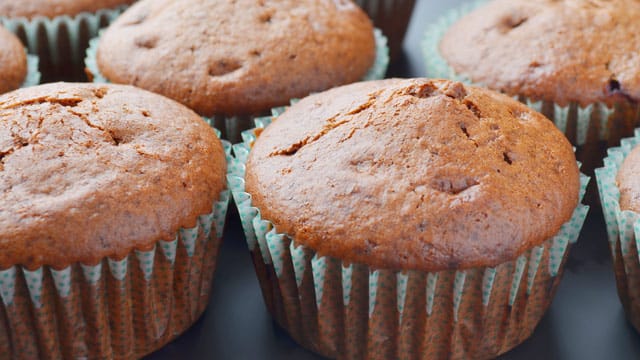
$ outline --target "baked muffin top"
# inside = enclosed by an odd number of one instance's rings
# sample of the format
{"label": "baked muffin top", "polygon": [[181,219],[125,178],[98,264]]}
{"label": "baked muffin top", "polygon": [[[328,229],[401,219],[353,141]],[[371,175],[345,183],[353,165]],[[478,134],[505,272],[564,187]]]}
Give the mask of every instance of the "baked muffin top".
{"label": "baked muffin top", "polygon": [[299,244],[306,245],[322,254],[379,268],[432,271],[492,266],[511,260],[555,235],[571,217],[579,198],[579,172],[571,145],[549,120],[509,97],[491,91],[442,80],[413,79],[405,80],[393,79],[349,85],[307,97],[289,109],[263,131],[252,148],[246,168],[246,188],[263,217],[273,222],[278,232],[289,234]]}
{"label": "baked muffin top", "polygon": [[47,264],[59,269],[75,262],[93,264],[105,257],[121,258],[135,249],[149,249],[159,240],[173,240],[179,227],[191,228],[196,225],[198,215],[211,213],[213,203],[225,186],[226,161],[222,145],[211,128],[196,113],[171,100],[130,86],[56,83],[16,91],[0,96],[0,270],[19,263],[32,269]]}
{"label": "baked muffin top", "polygon": [[275,0],[271,1],[237,0],[142,0],[125,12],[103,35],[98,47],[97,62],[101,73],[111,82],[132,84],[177,100],[203,115],[251,115],[267,111],[273,107],[288,104],[289,100],[335,86],[360,80],[372,66],[375,58],[375,43],[372,24],[364,12],[349,0]]}
{"label": "baked muffin top", "polygon": [[74,16],[84,12],[95,12],[102,9],[109,9],[133,3],[136,0],[0,0],[0,16],[12,18],[21,17],[30,18],[34,18],[39,16],[52,18],[58,16],[65,15]]}
{"label": "baked muffin top", "polygon": [[571,102],[577,102],[584,106],[596,102],[640,101],[640,39],[637,35],[640,31],[640,2],[636,0],[595,1],[569,0],[560,1],[550,0],[494,0],[476,10],[453,25],[442,40],[440,46],[442,55],[456,72],[467,75],[473,81],[510,94],[520,94],[534,99],[554,101],[564,106]]}
{"label": "baked muffin top", "polygon": [[640,177],[637,175],[640,174],[640,147],[635,147],[629,154],[619,168],[616,180],[620,193],[620,206],[621,210],[630,210],[636,212],[640,212]]}
{"label": "baked muffin top", "polygon": [[0,26],[0,94],[20,87],[26,78],[28,70],[26,53],[20,40],[7,30]]}

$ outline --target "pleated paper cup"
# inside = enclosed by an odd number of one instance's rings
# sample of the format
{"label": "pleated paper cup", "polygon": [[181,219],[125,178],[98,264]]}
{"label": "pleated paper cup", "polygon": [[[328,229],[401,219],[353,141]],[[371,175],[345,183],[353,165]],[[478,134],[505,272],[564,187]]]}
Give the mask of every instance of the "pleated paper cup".
{"label": "pleated paper cup", "polygon": [[[158,349],[188,329],[200,316],[207,306],[222,236],[230,193],[226,189],[217,200],[212,200],[211,212],[198,216],[195,228],[180,228],[172,241],[159,241],[148,248],[136,249],[122,258],[105,258],[94,264],[75,263],[60,269],[47,266],[31,269],[18,265],[0,271],[0,355],[12,359],[127,359],[139,358]],[[230,145],[226,144],[228,160]]]}
{"label": "pleated paper cup", "polygon": [[[246,115],[240,116],[230,116],[216,115],[211,117],[204,117],[205,121],[217,129],[221,130],[221,138],[234,142],[240,142],[242,132],[253,127],[254,123],[258,117]],[[380,29],[374,29],[374,34],[376,46],[376,55],[374,63],[362,80],[363,81],[384,79],[389,63],[389,49],[387,43],[387,39]],[[90,41],[89,48],[87,49],[85,63],[87,72],[90,76],[91,80],[96,83],[106,83],[110,81],[101,74],[96,58],[100,37],[96,37]]]}
{"label": "pleated paper cup", "polygon": [[[557,234],[540,245],[528,250],[515,259],[491,268],[480,268],[427,272],[412,270],[404,271],[374,268],[366,264],[346,262],[342,259],[318,254],[311,248],[297,243],[295,239],[279,232],[269,220],[261,217],[260,210],[252,206],[251,195],[245,192],[245,166],[252,144],[262,130],[258,128],[244,133],[245,142],[234,146],[235,157],[230,165],[229,185],[239,212],[249,249],[251,253],[267,307],[277,322],[302,346],[326,357],[344,359],[490,359],[508,351],[530,336],[551,302],[561,278],[570,246],[576,242],[588,210],[587,206],[579,204],[568,222],[563,225]],[[589,178],[581,173],[580,201],[584,195]],[[264,118],[256,122],[263,128],[272,118]]]}
{"label": "pleated paper cup", "polygon": [[27,74],[21,86],[22,88],[34,86],[39,84],[41,79],[41,74],[39,71],[39,59],[37,56],[27,54]]}
{"label": "pleated paper cup", "polygon": [[53,18],[41,17],[36,17],[32,19],[21,17],[16,18],[0,17],[0,24],[18,36],[32,54],[39,55],[42,74],[45,81],[62,80],[84,80],[84,55],[90,39],[96,36],[101,28],[107,26],[120,15],[127,6],[123,6],[113,9],[105,9],[92,13],[84,12],[72,17],[65,15]]}
{"label": "pleated paper cup", "polygon": [[608,155],[604,160],[604,167],[596,170],[597,183],[606,223],[609,243],[616,277],[618,293],[628,318],[636,329],[640,332],[640,213],[620,209],[620,192],[616,182],[616,176],[625,158],[640,142],[640,130],[636,130],[634,137],[623,139],[620,147],[615,147],[608,150]]}
{"label": "pleated paper cup", "polygon": [[[508,94],[552,120],[555,124],[577,148],[576,154],[579,161],[583,162],[585,171],[590,174],[599,165],[607,147],[618,145],[623,137],[632,136],[634,128],[640,125],[640,104],[628,102],[618,102],[612,105],[600,102],[593,103],[583,106],[576,102],[571,102],[567,104],[560,104],[547,100],[532,99],[518,94]],[[467,75],[458,73],[449,65],[440,52],[440,43],[447,32],[455,23],[474,10],[485,4],[489,0],[475,0],[446,12],[443,16],[427,29],[423,42],[423,53],[428,77],[451,79],[465,83],[480,86],[487,85],[473,82]]]}

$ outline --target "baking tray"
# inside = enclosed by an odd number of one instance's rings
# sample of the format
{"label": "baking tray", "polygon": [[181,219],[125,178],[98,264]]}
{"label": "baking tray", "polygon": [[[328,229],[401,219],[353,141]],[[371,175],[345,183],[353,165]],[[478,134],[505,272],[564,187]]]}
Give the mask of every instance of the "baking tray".
{"label": "baking tray", "polygon": [[[626,320],[616,292],[615,281],[607,243],[605,226],[600,210],[592,208],[578,243],[572,248],[563,279],[553,303],[532,337],[523,344],[499,359],[506,360],[523,360],[534,359],[591,360],[612,359],[623,360],[640,359],[640,338]],[[227,360],[250,359],[285,359],[308,360],[322,358],[297,346],[288,335],[276,326],[265,308],[236,212],[231,211],[209,307],[202,318],[187,332],[175,341],[146,358],[150,360],[179,359],[212,359]],[[418,0],[404,46],[405,56],[390,68],[390,76],[405,77],[425,75],[420,43],[426,27],[448,9],[461,4],[463,0]]]}

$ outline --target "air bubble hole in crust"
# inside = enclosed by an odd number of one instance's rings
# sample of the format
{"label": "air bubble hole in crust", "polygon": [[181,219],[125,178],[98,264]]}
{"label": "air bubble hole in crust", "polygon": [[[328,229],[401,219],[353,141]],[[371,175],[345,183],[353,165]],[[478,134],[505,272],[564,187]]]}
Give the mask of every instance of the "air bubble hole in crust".
{"label": "air bubble hole in crust", "polygon": [[209,75],[215,77],[219,76],[223,76],[233,72],[241,68],[243,63],[235,59],[224,59],[216,61],[210,65],[208,72]]}

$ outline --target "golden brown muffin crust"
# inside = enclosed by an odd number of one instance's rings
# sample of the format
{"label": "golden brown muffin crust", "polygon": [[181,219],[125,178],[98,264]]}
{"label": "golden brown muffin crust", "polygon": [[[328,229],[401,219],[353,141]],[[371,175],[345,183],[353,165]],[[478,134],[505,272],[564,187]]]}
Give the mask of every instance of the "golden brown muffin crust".
{"label": "golden brown muffin crust", "polygon": [[618,172],[616,180],[620,193],[620,206],[621,210],[629,210],[640,213],[640,147],[635,147],[625,159]]}
{"label": "golden brown muffin crust", "polygon": [[20,40],[11,33],[2,27],[0,27],[0,94],[12,90],[19,88],[25,80],[28,71],[26,53]]}
{"label": "golden brown muffin crust", "polygon": [[44,264],[60,268],[76,262],[92,264],[107,256],[118,258],[124,256],[134,249],[147,249],[160,240],[173,240],[179,227],[194,227],[198,215],[211,213],[213,202],[224,188],[226,167],[224,151],[212,129],[195,113],[171,100],[130,86],[58,83],[19,90],[0,96],[0,270],[18,263],[33,268]]}
{"label": "golden brown muffin crust", "polygon": [[11,18],[21,17],[30,18],[34,18],[39,16],[51,18],[63,15],[74,16],[84,12],[96,12],[102,9],[111,9],[119,6],[133,3],[136,0],[0,0],[0,16]]}
{"label": "golden brown muffin crust", "polygon": [[434,271],[496,265],[511,260],[555,235],[572,214],[578,202],[579,173],[571,145],[549,120],[509,97],[479,88],[465,87],[459,83],[423,79],[403,80],[394,79],[345,86],[306,98],[289,109],[262,133],[252,149],[246,170],[246,188],[265,219],[272,221],[278,231],[291,235],[295,240],[323,254],[380,268]]}
{"label": "golden brown muffin crust", "polygon": [[494,0],[460,20],[445,35],[440,45],[442,55],[456,72],[468,75],[473,81],[510,94],[518,94],[537,99],[554,101],[562,105],[575,102],[585,105],[596,102],[640,101],[640,39],[637,35],[640,31],[640,0],[592,1],[568,0],[561,1],[547,0]]}
{"label": "golden brown muffin crust", "polygon": [[186,105],[202,115],[243,115],[260,113],[276,106],[286,105],[290,99],[361,79],[372,66],[375,55],[375,44],[371,22],[363,12],[349,0],[283,0],[265,1],[241,0],[143,0],[131,7],[104,33],[98,48],[97,60],[100,71],[111,82],[132,84],[172,98]]}

